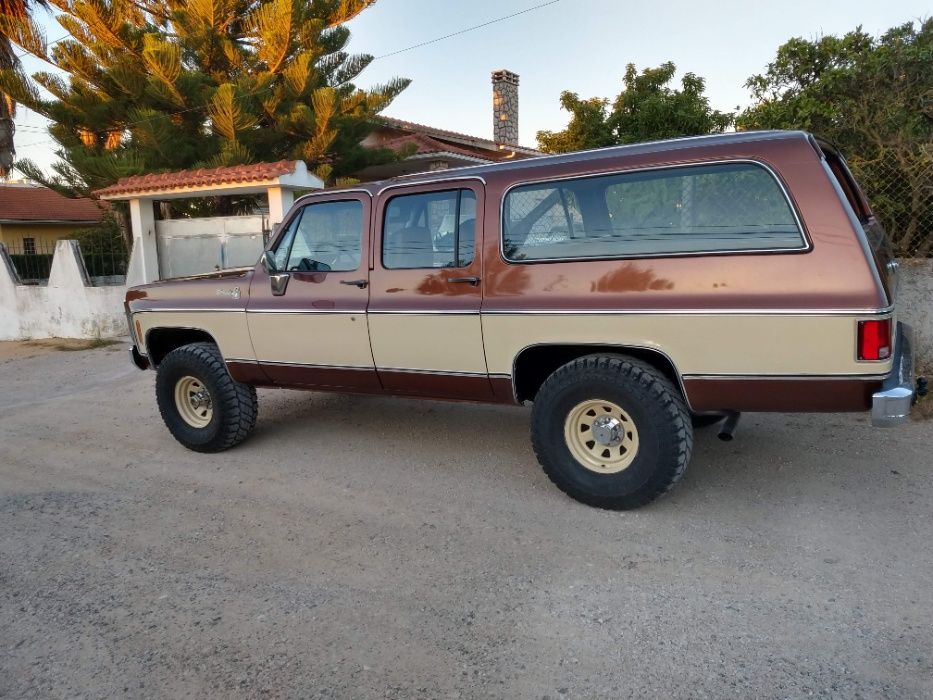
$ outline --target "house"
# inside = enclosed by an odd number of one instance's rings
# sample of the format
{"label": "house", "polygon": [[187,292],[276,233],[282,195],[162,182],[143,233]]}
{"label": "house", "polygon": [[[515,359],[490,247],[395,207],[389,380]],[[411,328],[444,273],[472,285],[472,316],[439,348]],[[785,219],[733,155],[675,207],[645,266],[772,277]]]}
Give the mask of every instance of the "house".
{"label": "house", "polygon": [[70,199],[47,188],[25,182],[0,183],[0,243],[4,243],[12,253],[30,255],[45,253],[52,254],[58,240],[71,238],[76,231],[92,227],[99,223],[103,216],[103,211],[98,203],[90,199]]}
{"label": "house", "polygon": [[541,154],[536,150],[518,146],[518,94],[519,76],[511,71],[497,70],[492,73],[493,95],[493,139],[482,138],[389,117],[379,117],[374,131],[362,142],[365,147],[386,148],[397,151],[403,149],[413,150],[413,154],[400,161],[366,168],[355,176],[361,180],[371,181],[415,173],[534,157]]}

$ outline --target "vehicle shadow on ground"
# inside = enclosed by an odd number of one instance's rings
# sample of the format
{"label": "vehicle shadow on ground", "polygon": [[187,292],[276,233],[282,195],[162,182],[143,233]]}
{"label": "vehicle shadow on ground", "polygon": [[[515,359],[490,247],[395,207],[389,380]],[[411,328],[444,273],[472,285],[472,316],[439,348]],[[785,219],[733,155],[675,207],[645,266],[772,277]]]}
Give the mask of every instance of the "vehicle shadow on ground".
{"label": "vehicle shadow on ground", "polygon": [[[488,479],[516,494],[530,485],[550,487],[531,448],[529,430],[530,408],[353,395],[262,392],[259,423],[254,434],[241,449],[262,451],[290,446],[286,453],[327,453],[356,445],[357,469],[378,471],[382,468],[375,456],[381,454],[412,463],[413,468],[453,479]],[[695,430],[693,459],[683,481],[663,503],[676,507],[713,498],[727,498],[754,503],[762,499],[798,501],[804,492],[827,492],[856,483],[878,471],[878,462],[865,456],[845,433],[864,430],[863,417],[762,414],[743,417],[733,442],[720,442],[716,426]],[[831,463],[822,458],[828,454],[833,455]]]}

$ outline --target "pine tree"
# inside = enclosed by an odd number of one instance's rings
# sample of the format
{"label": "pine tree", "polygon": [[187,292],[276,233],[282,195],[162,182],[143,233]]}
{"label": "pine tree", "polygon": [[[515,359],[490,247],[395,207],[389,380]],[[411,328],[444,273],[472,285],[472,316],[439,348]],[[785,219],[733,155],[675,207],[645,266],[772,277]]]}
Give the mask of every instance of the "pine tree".
{"label": "pine tree", "polygon": [[[36,7],[46,7],[45,0],[0,0],[0,69],[18,73],[22,78],[20,62],[13,44],[38,47],[42,45],[41,34],[31,18],[31,12]],[[0,178],[8,178],[15,156],[14,138],[15,128],[13,120],[16,113],[16,102],[0,88]]]}
{"label": "pine tree", "polygon": [[374,58],[345,52],[351,34],[344,25],[376,0],[49,0],[61,12],[57,19],[71,37],[54,45],[47,56],[44,44],[22,47],[67,73],[67,80],[49,72],[36,73],[31,78],[54,97],[46,99],[32,83],[12,70],[0,70],[0,89],[53,122],[50,132],[60,146],[54,175],[48,178],[27,160],[16,164],[24,173],[57,188],[80,194],[108,185],[127,175],[300,158],[325,181],[336,180],[372,163],[390,161],[396,154],[362,148],[361,143],[373,120],[410,82],[401,78],[364,91],[352,83]]}

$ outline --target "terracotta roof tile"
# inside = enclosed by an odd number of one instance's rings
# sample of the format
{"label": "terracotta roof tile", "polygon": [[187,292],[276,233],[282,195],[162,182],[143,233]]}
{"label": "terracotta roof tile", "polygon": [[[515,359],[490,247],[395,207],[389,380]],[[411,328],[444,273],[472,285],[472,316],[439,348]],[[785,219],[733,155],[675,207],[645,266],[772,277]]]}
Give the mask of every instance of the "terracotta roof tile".
{"label": "terracotta roof tile", "polygon": [[381,143],[379,147],[397,150],[409,144],[415,144],[417,148],[415,154],[446,153],[459,154],[491,161],[492,159],[479,152],[440,141],[424,134],[417,134],[404,135],[393,138]]}
{"label": "terracotta roof tile", "polygon": [[[467,134],[442,129],[410,121],[380,115],[376,120],[387,126],[393,127],[432,136],[443,138],[447,137],[472,143],[479,147],[495,150],[499,149],[499,144],[492,140]],[[539,153],[536,149],[514,145],[507,148],[529,155],[535,155]]]}
{"label": "terracotta roof tile", "polygon": [[269,180],[295,172],[298,161],[283,160],[276,162],[181,171],[177,172],[133,176],[122,178],[116,183],[105,188],[95,191],[96,195],[101,196],[138,193],[156,190],[168,190],[188,187],[217,185]]}
{"label": "terracotta roof tile", "polygon": [[72,199],[64,196],[48,188],[36,186],[0,185],[0,222],[21,222],[60,221],[89,223],[99,221],[104,214],[101,205],[93,200],[85,198]]}

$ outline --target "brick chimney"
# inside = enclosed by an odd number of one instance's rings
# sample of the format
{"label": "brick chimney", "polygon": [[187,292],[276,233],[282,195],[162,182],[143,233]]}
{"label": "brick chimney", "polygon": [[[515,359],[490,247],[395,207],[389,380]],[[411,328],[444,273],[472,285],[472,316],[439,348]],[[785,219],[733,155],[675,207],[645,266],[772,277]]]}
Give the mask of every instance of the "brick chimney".
{"label": "brick chimney", "polygon": [[493,131],[494,141],[498,144],[506,146],[518,146],[518,95],[519,75],[510,71],[501,69],[492,72],[493,96],[493,114],[494,118]]}

